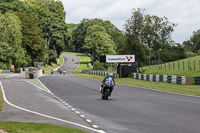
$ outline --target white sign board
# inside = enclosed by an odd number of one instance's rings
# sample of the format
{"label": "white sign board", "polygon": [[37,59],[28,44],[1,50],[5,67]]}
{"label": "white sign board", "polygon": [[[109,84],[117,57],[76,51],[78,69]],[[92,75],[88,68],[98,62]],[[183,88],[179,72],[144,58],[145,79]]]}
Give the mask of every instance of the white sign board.
{"label": "white sign board", "polygon": [[106,63],[131,63],[135,62],[135,55],[106,55]]}

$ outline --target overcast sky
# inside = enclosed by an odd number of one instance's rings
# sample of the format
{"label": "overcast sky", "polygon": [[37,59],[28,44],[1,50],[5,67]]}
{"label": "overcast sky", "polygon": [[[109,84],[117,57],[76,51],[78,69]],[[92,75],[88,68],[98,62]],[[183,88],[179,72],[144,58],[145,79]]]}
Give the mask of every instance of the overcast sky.
{"label": "overcast sky", "polygon": [[181,43],[186,40],[191,36],[193,31],[197,31],[200,27],[200,0],[61,0],[64,5],[66,13],[66,23],[79,23],[84,18],[100,18],[104,20],[109,20],[116,26],[121,30],[123,30],[123,26],[127,19],[131,18],[132,13],[131,13],[133,8],[145,8],[148,14],[155,15],[161,17],[166,16],[170,22],[177,23],[178,25],[172,35],[172,39],[176,42]]}

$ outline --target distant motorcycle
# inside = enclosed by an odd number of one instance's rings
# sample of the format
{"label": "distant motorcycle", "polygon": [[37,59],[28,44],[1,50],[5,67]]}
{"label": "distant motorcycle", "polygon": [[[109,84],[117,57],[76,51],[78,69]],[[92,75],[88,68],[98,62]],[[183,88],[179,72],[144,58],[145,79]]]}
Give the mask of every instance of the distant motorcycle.
{"label": "distant motorcycle", "polygon": [[112,92],[112,91],[115,85],[115,83],[114,78],[110,77],[105,78],[102,82],[102,84],[100,88],[100,91],[102,95],[102,99],[107,100],[109,95],[110,97]]}
{"label": "distant motorcycle", "polygon": [[52,68],[51,72],[51,76],[54,72],[54,71]]}
{"label": "distant motorcycle", "polygon": [[63,75],[67,74],[66,73],[65,69],[63,72]]}

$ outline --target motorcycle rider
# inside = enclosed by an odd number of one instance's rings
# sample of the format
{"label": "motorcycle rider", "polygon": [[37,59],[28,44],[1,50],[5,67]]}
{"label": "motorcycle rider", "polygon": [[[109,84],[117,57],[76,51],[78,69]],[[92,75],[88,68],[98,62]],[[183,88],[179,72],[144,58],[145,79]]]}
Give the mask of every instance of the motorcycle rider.
{"label": "motorcycle rider", "polygon": [[[104,88],[103,89],[103,85],[106,83],[104,82],[113,82],[113,86],[115,85],[115,81],[113,76],[110,74],[107,76],[106,75],[102,82],[102,84],[100,88],[100,92],[102,93]],[[111,95],[113,88],[112,86],[111,92],[110,90],[110,95]]]}
{"label": "motorcycle rider", "polygon": [[64,76],[66,74],[66,70],[64,68],[63,73]]}
{"label": "motorcycle rider", "polygon": [[51,76],[53,74],[54,70],[52,68],[51,71]]}

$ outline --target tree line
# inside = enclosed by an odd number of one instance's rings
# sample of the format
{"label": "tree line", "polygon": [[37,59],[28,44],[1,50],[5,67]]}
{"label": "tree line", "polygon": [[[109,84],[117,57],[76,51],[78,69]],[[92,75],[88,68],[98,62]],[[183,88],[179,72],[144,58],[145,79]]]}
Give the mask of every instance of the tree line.
{"label": "tree line", "polygon": [[64,7],[61,1],[51,0],[1,0],[0,3],[0,60],[1,64],[4,64],[8,66],[12,64],[18,68],[24,66],[33,66],[34,62],[44,62],[49,65],[52,62],[56,62],[58,57],[64,49],[69,40],[69,35],[67,31],[67,25],[65,22],[65,14]]}
{"label": "tree line", "polygon": [[86,51],[90,53],[95,53],[95,58],[96,56],[97,60],[100,55],[125,54],[134,54],[136,57],[136,61],[142,62],[146,62],[150,60],[154,60],[159,58],[164,62],[177,60],[182,59],[187,57],[186,55],[185,48],[183,45],[176,43],[172,40],[171,36],[177,24],[171,22],[165,17],[160,17],[153,15],[148,15],[145,9],[137,8],[139,9],[133,9],[131,18],[130,18],[125,22],[123,31],[121,31],[109,21],[104,21],[100,19],[83,19],[79,24],[75,25],[71,25],[70,32],[70,36],[71,40],[69,44],[71,49],[81,51]]}
{"label": "tree line", "polygon": [[0,64],[4,64],[8,66],[12,64],[18,67],[34,65],[34,62],[43,62],[46,64],[51,64],[51,62],[55,62],[63,50],[69,50],[89,53],[94,55],[95,59],[98,61],[100,55],[127,54],[134,54],[136,57],[136,61],[143,62],[147,62],[150,60],[160,59],[164,62],[182,59],[187,57],[186,51],[190,51],[198,53],[200,49],[200,31],[195,31],[188,41],[184,41],[183,45],[175,42],[172,40],[171,36],[177,24],[171,22],[165,17],[160,17],[148,14],[146,10],[140,8],[132,10],[132,14],[129,19],[125,22],[123,31],[120,30],[108,20],[105,21],[101,19],[84,19],[78,24],[66,24],[66,12],[64,11],[64,7],[61,1],[53,0],[0,0]]}

